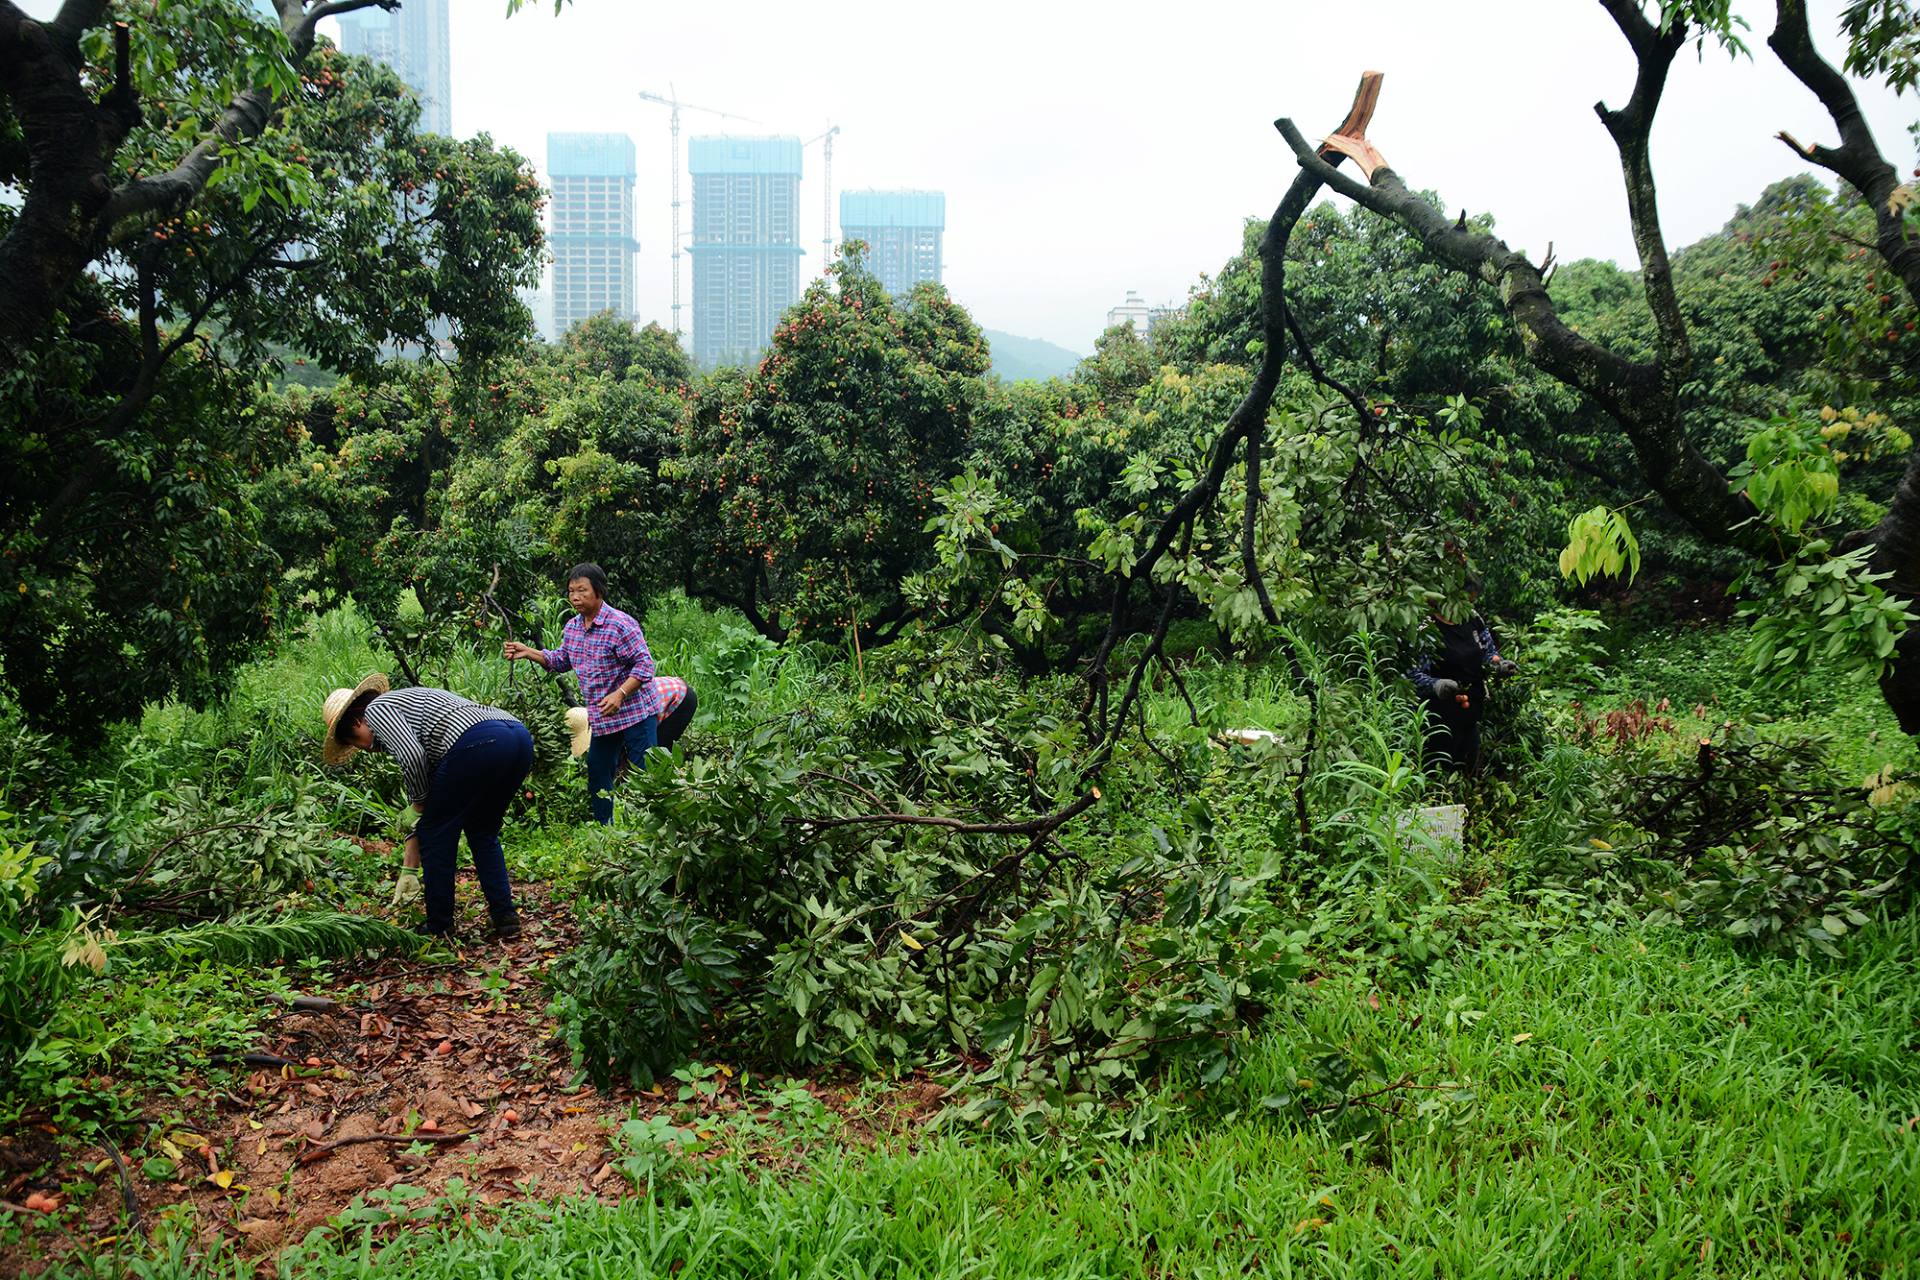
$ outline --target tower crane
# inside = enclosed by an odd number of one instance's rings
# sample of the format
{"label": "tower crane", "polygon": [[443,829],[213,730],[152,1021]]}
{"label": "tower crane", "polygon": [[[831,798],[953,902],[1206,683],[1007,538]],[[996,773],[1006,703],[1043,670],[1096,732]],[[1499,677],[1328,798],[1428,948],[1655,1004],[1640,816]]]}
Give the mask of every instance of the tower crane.
{"label": "tower crane", "polygon": [[823,236],[822,269],[823,273],[832,265],[832,193],[831,174],[833,139],[841,131],[839,126],[831,124],[825,132],[803,143],[803,147],[818,142],[823,143],[824,176],[823,187]]}
{"label": "tower crane", "polygon": [[676,339],[681,335],[681,290],[680,177],[681,167],[679,157],[680,113],[682,109],[750,123],[760,123],[752,118],[684,102],[677,98],[677,91],[670,82],[668,96],[641,90],[637,96],[644,100],[670,107],[671,158],[672,260],[672,324]]}

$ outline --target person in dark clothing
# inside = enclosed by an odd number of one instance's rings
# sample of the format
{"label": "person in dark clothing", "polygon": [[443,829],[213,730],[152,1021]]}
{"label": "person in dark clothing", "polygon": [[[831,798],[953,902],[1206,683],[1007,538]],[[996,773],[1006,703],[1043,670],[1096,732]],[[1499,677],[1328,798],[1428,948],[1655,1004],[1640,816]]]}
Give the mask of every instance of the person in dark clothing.
{"label": "person in dark clothing", "polygon": [[1476,612],[1463,622],[1449,622],[1436,612],[1430,617],[1437,632],[1437,644],[1408,674],[1423,701],[1426,726],[1426,743],[1429,756],[1454,769],[1471,774],[1479,763],[1479,729],[1486,703],[1488,674],[1510,675],[1517,667],[1500,655],[1496,634]]}
{"label": "person in dark clothing", "polygon": [[390,691],[386,678],[376,672],[353,689],[335,689],[323,705],[325,763],[341,764],[358,750],[377,747],[399,762],[407,797],[420,817],[406,846],[405,865],[420,868],[426,919],[422,932],[435,936],[451,933],[454,923],[455,874],[459,841],[463,831],[498,937],[514,937],[522,931],[499,837],[509,803],[533,767],[533,741],[526,726],[506,712],[431,687]]}

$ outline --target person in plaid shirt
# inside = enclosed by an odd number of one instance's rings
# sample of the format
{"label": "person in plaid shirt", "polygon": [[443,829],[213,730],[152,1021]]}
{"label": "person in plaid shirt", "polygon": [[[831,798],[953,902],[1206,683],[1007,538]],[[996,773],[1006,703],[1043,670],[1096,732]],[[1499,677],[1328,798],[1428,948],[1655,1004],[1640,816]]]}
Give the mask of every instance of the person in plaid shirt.
{"label": "person in plaid shirt", "polygon": [[657,676],[655,682],[661,701],[658,745],[663,748],[672,748],[690,724],[695,713],[697,700],[694,692],[684,679],[668,676]]}
{"label": "person in plaid shirt", "polygon": [[533,660],[552,673],[575,672],[588,713],[592,736],[586,755],[593,816],[601,824],[611,824],[613,807],[611,793],[616,767],[622,759],[641,765],[647,751],[656,745],[662,700],[654,678],[654,663],[641,628],[631,616],[605,602],[606,577],[598,565],[583,562],[568,573],[568,598],[577,615],[566,622],[559,649],[544,650],[516,642],[507,642],[503,655],[509,660]]}

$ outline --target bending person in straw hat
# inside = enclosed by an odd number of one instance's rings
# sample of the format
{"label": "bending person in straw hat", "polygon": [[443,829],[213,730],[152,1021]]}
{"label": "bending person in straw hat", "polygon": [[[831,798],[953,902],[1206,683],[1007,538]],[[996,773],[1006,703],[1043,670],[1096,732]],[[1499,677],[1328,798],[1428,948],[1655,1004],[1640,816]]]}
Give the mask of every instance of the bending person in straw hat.
{"label": "bending person in straw hat", "polygon": [[451,933],[454,922],[454,883],[459,839],[463,830],[491,915],[496,937],[513,937],[521,931],[499,836],[509,801],[531,771],[534,753],[532,739],[525,725],[504,711],[472,702],[443,690],[422,687],[390,691],[386,676],[377,673],[364,678],[354,689],[335,689],[324,702],[324,759],[329,766],[342,763],[360,749],[378,747],[399,762],[409,802],[421,816],[407,842],[406,865],[421,867],[426,921],[422,931],[433,936]]}

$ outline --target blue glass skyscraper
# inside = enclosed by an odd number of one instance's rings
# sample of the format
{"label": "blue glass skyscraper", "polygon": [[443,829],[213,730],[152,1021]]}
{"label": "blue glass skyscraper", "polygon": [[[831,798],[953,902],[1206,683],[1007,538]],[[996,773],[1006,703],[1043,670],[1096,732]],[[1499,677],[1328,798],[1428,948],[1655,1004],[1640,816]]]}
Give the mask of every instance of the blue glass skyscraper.
{"label": "blue glass skyscraper", "polygon": [[341,46],[344,53],[370,57],[389,65],[414,91],[422,103],[421,130],[451,136],[449,0],[405,0],[398,11],[390,12],[373,7],[340,16]]}
{"label": "blue glass skyscraper", "polygon": [[689,168],[693,189],[693,355],[705,366],[751,363],[766,345],[781,314],[797,300],[799,288],[798,186],[802,165],[802,145],[798,137],[694,137],[689,142]]}
{"label": "blue glass skyscraper", "polygon": [[607,310],[628,321],[635,319],[634,200],[636,153],[632,139],[624,133],[549,133],[547,170],[553,191],[550,238],[553,255],[553,330],[556,336],[591,316]]}
{"label": "blue glass skyscraper", "polygon": [[924,281],[938,283],[942,280],[945,201],[942,191],[889,190],[843,191],[840,200],[840,242],[859,240],[867,243],[866,265],[890,293],[897,297],[909,293],[915,284]]}

